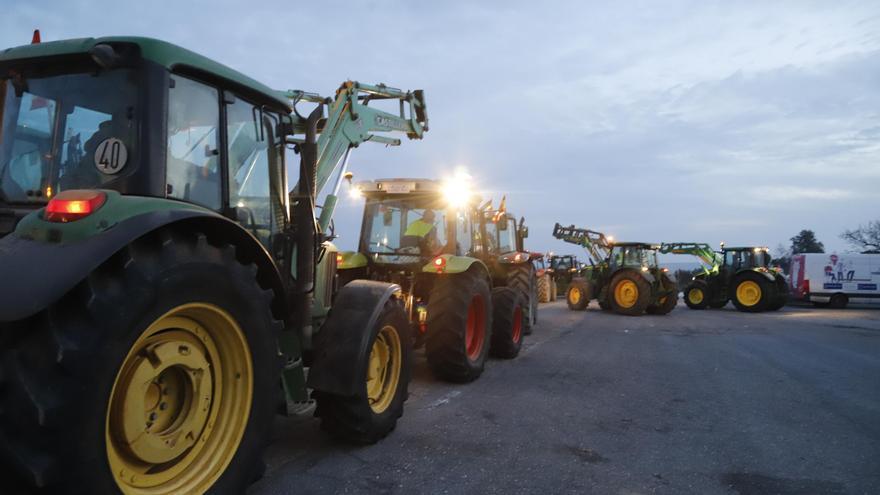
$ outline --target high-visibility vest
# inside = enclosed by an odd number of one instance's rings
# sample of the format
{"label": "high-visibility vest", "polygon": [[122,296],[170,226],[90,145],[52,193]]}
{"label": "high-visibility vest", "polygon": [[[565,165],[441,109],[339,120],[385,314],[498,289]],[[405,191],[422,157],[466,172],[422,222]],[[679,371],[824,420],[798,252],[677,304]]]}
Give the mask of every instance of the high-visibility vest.
{"label": "high-visibility vest", "polygon": [[428,223],[421,219],[418,219],[410,224],[407,228],[404,235],[407,236],[413,236],[417,237],[422,238],[428,235],[434,227],[433,223]]}

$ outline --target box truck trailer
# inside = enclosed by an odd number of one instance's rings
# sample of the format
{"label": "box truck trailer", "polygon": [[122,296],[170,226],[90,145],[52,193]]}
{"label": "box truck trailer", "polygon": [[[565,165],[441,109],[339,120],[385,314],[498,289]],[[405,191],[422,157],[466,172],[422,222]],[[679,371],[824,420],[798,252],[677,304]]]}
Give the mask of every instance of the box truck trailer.
{"label": "box truck trailer", "polygon": [[815,306],[824,307],[844,308],[850,303],[880,304],[880,254],[847,254],[805,253],[792,256],[790,283],[791,292],[793,297],[812,302]]}

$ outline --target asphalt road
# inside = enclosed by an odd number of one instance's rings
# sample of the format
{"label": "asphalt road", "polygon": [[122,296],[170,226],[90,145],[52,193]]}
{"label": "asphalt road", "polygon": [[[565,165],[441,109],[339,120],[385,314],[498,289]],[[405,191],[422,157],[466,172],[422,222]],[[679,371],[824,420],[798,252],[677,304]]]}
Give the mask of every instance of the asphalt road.
{"label": "asphalt road", "polygon": [[433,379],[420,352],[405,414],[394,433],[375,446],[353,447],[327,439],[312,418],[278,418],[275,441],[269,451],[267,476],[248,491],[253,495],[291,493],[597,493],[799,494],[880,493],[880,311],[867,309],[827,310],[788,307],[776,313],[744,314],[731,309],[692,311],[681,305],[668,316],[625,317],[602,312],[592,305],[586,313],[569,312],[562,301],[541,306],[539,326],[515,361],[490,360],[482,377],[471,385],[450,385]]}

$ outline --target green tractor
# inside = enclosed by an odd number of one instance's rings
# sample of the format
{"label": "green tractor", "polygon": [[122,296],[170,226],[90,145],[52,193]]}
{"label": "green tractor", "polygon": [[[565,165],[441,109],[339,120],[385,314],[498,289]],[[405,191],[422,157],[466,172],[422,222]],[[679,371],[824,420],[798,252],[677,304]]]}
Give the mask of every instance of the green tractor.
{"label": "green tractor", "polygon": [[572,255],[560,255],[550,254],[548,258],[548,270],[553,282],[550,287],[551,291],[549,298],[552,302],[557,299],[559,294],[565,294],[573,278],[583,276],[584,269],[584,264],[580,262],[576,256]]}
{"label": "green tractor", "polygon": [[789,291],[787,282],[781,273],[777,270],[770,268],[770,256],[768,247],[725,247],[722,242],[720,251],[713,250],[710,245],[703,243],[664,243],[661,247],[661,253],[685,254],[697,257],[704,264],[694,275],[693,279],[684,292],[685,303],[690,309],[723,308],[730,300],[738,310],[746,312],[775,311],[784,306],[788,299]]}
{"label": "green tractor", "polygon": [[634,316],[647,314],[666,315],[674,309],[678,300],[678,287],[668,274],[668,270],[659,266],[656,258],[660,245],[636,242],[610,242],[602,233],[572,226],[564,227],[557,223],[553,232],[554,237],[584,247],[590,255],[591,266],[584,271],[584,276],[573,278],[565,297],[571,310],[585,310],[592,298],[597,299],[602,309],[609,309],[619,314]]}
{"label": "green tractor", "polygon": [[357,189],[366,199],[358,252],[342,252],[339,273],[341,284],[364,279],[391,282],[403,287],[404,299],[417,346],[424,346],[429,367],[441,379],[456,382],[470,382],[481,375],[488,354],[507,359],[517,357],[525,334],[531,333],[537,317],[536,277],[530,254],[523,249],[523,238],[527,236],[527,228],[502,208],[497,210],[478,205],[479,199],[469,193],[464,185],[424,179],[384,179],[358,183]]}
{"label": "green tractor", "polygon": [[[367,141],[396,145],[401,141],[376,133],[396,131],[418,140],[428,128],[423,94],[346,81],[332,99],[299,91],[275,91],[236,71],[178,46],[147,38],[115,37],[58,41],[11,48],[0,53],[0,279],[6,280],[0,294],[0,459],[3,481],[53,493],[241,493],[263,471],[262,452],[271,439],[272,415],[315,413],[325,431],[350,441],[372,443],[390,433],[402,413],[410,375],[411,339],[399,285],[365,280],[335,291],[336,249],[330,242],[335,192],[329,195],[317,222],[315,199],[337,169],[343,174],[351,148]],[[382,98],[400,103],[399,116],[367,105]],[[295,110],[299,102],[312,107],[305,117]],[[286,163],[296,152],[300,163]]]}

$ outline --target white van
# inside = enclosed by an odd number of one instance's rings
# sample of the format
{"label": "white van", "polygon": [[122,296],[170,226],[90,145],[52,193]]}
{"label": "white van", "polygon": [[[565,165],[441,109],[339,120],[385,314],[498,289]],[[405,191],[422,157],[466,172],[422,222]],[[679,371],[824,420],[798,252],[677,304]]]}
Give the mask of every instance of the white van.
{"label": "white van", "polygon": [[842,309],[849,303],[880,303],[880,254],[842,254],[808,253],[793,255],[791,265],[790,288],[793,297],[809,301],[818,306],[829,306]]}

